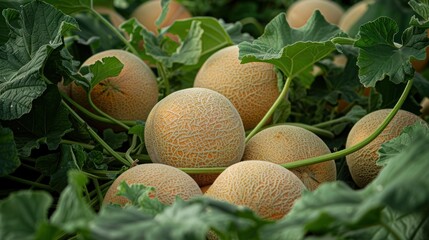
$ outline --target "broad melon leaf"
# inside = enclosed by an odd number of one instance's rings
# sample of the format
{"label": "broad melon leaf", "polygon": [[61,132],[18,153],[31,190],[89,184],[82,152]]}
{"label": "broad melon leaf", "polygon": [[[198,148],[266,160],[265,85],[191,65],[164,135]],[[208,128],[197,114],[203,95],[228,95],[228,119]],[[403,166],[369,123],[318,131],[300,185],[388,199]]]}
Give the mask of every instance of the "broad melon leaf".
{"label": "broad melon leaf", "polygon": [[170,50],[163,47],[163,40],[162,32],[160,36],[156,36],[151,32],[144,28],[143,29],[143,34],[144,46],[146,53],[168,68],[172,68],[174,63],[186,65],[193,65],[197,64],[201,55],[202,51],[202,40],[203,30],[201,26],[201,22],[193,21],[186,35],[174,52]]}
{"label": "broad melon leaf", "polygon": [[293,78],[298,77],[306,87],[309,87],[314,79],[310,72],[314,63],[320,60],[328,55],[336,49],[335,45],[331,40],[335,37],[344,35],[339,28],[326,22],[321,13],[317,10],[303,27],[296,29],[290,27],[286,20],[284,12],[276,16],[266,27],[263,35],[251,43],[247,42],[243,42],[239,44],[239,57],[242,63],[255,62],[267,62],[275,65],[288,77]]}
{"label": "broad melon leaf", "polygon": [[20,239],[25,240],[33,239],[39,226],[48,221],[48,210],[51,205],[53,200],[50,194],[46,192],[38,191],[23,190],[18,192],[13,193],[7,198],[1,201],[0,202],[0,238],[6,240]]}
{"label": "broad melon leaf", "polygon": [[18,156],[18,152],[15,141],[14,140],[14,135],[12,130],[8,128],[5,128],[0,125],[0,177],[5,176],[13,172],[19,167],[21,163],[19,158]]}
{"label": "broad melon leaf", "polygon": [[43,0],[46,2],[50,3],[63,12],[67,14],[72,14],[81,11],[88,10],[92,8],[92,0]]}
{"label": "broad melon leaf", "polygon": [[0,47],[0,71],[2,75],[0,78],[0,120],[9,120],[16,119],[29,112],[32,107],[32,101],[41,95],[45,91],[47,83],[41,73],[50,54],[56,49],[63,47],[62,34],[69,30],[77,28],[77,23],[73,18],[64,14],[45,2],[39,1],[34,1],[25,5],[18,10],[12,9],[7,9],[3,11],[7,26],[10,30],[9,39],[4,45]]}
{"label": "broad melon leaf", "polygon": [[412,125],[405,127],[402,132],[399,136],[393,139],[382,144],[380,149],[378,151],[379,158],[377,161],[377,165],[384,166],[387,164],[390,159],[400,153],[404,149],[409,147],[420,139],[416,138],[422,136],[418,134],[423,134],[429,138],[429,128],[427,124],[422,121],[420,121]]}
{"label": "broad melon leaf", "polygon": [[95,215],[94,211],[86,201],[86,198],[83,197],[83,189],[85,188],[88,181],[84,173],[80,172],[77,170],[72,170],[67,173],[68,179],[68,185],[61,193],[56,210],[55,210],[50,219],[50,222],[54,225],[61,228],[63,230],[68,233],[74,233],[78,231],[86,232],[85,230],[89,228],[89,223],[94,219]]}
{"label": "broad melon leaf", "polygon": [[394,40],[394,36],[398,33],[399,29],[397,23],[389,17],[381,17],[360,27],[358,38],[354,45],[360,49],[357,64],[359,67],[359,77],[362,84],[367,87],[374,87],[377,81],[381,81],[387,76],[389,80],[396,84],[404,82],[412,78],[414,74],[414,70],[410,62],[411,58],[422,60],[426,57],[425,48],[429,45],[429,41],[425,29],[410,27],[405,30],[402,35],[402,45],[395,44]]}
{"label": "broad melon leaf", "polygon": [[[93,88],[99,83],[107,78],[112,77],[118,76],[122,70],[124,65],[115,57],[105,57],[88,66],[84,66],[80,69],[80,73],[84,76],[87,81],[83,84],[81,81],[77,81],[84,87],[86,91],[90,91]],[[90,89],[86,88],[90,85]]]}
{"label": "broad melon leaf", "polygon": [[223,27],[230,37],[234,44],[238,44],[245,41],[249,41],[249,42],[254,40],[253,36],[252,36],[248,33],[244,32],[243,34],[242,30],[243,26],[241,22],[238,21],[234,23],[226,23],[224,20],[220,19],[219,22]]}
{"label": "broad melon leaf", "polygon": [[417,17],[413,16],[413,17],[409,23],[415,26],[418,26],[426,28],[429,28],[429,1],[427,0],[410,0],[409,3],[409,4],[414,11],[415,12],[420,16],[424,19],[423,20],[419,20]]}
{"label": "broad melon leaf", "polygon": [[47,89],[42,96],[37,99],[33,102],[33,107],[30,112],[24,115],[19,120],[4,122],[4,125],[9,127],[14,131],[15,139],[19,151],[19,155],[23,157],[27,157],[31,155],[31,150],[39,148],[41,144],[46,144],[49,150],[53,150],[57,149],[63,136],[67,133],[71,131],[71,123],[69,120],[69,112],[61,103],[61,97],[56,86],[57,85],[49,84]]}

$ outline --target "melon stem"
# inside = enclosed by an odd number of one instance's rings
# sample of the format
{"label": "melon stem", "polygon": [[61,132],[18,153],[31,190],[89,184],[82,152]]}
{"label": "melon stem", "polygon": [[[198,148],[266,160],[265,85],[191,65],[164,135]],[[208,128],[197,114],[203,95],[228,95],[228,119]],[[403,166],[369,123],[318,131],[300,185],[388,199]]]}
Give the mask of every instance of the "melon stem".
{"label": "melon stem", "polygon": [[398,101],[388,115],[383,121],[377,129],[367,138],[357,144],[345,149],[332,153],[310,158],[293,162],[282,164],[283,167],[290,169],[301,167],[314,164],[337,159],[344,157],[362,148],[374,140],[387,126],[391,121],[402,106],[408,95],[412,87],[413,83],[413,79],[408,81],[406,86],[401,96]]}
{"label": "melon stem", "polygon": [[169,95],[171,91],[168,75],[162,63],[157,62],[156,65],[158,71],[160,75],[162,81],[164,85],[165,89],[164,97],[168,96]]}
{"label": "melon stem", "polygon": [[257,125],[249,134],[246,138],[245,140],[246,144],[257,132],[259,132],[262,128],[268,121],[274,113],[276,109],[281,103],[286,96],[287,93],[289,89],[292,79],[291,77],[287,77],[285,84],[280,94],[274,103],[262,119]]}
{"label": "melon stem", "polygon": [[92,100],[90,92],[88,92],[87,97],[89,103],[92,108],[98,113],[104,117],[108,119],[114,123],[122,127],[128,131],[131,128],[119,120],[111,116],[100,109],[96,106]]}
{"label": "melon stem", "polygon": [[133,53],[134,55],[139,56],[139,55],[138,51],[134,48],[115,26],[114,26],[106,19],[99,13],[92,8],[90,10],[92,14],[93,14],[106,26],[124,43],[129,50],[129,51]]}
{"label": "melon stem", "polygon": [[61,102],[69,111],[76,120],[81,124],[85,125],[85,127],[88,132],[91,136],[97,142],[110,154],[116,159],[121,162],[128,167],[132,165],[132,162],[130,162],[126,159],[124,158],[109,146],[92,128],[71,108],[63,99]]}

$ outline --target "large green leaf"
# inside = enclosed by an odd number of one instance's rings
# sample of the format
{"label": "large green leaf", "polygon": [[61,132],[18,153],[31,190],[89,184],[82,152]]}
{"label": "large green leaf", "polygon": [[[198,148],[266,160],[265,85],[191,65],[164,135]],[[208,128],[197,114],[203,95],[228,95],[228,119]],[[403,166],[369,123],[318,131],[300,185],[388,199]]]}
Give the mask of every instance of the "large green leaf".
{"label": "large green leaf", "polygon": [[14,121],[8,121],[7,124],[14,132],[20,156],[28,157],[31,153],[31,150],[39,148],[41,144],[46,144],[50,150],[55,150],[59,145],[62,138],[67,132],[71,131],[71,124],[68,117],[69,112],[61,103],[61,97],[56,86],[50,83],[47,90],[43,94],[43,95],[34,101],[32,110],[28,113],[24,115],[19,119]]}
{"label": "large green leaf", "polygon": [[327,23],[319,11],[316,11],[309,20],[306,25],[298,29],[291,28],[286,21],[285,14],[281,13],[270,22],[266,27],[263,35],[251,43],[247,42],[243,42],[238,45],[240,50],[239,57],[242,63],[253,62],[267,62],[276,65],[288,77],[294,78],[299,77],[302,82],[306,87],[310,86],[314,78],[310,72],[313,68],[313,64],[325,57],[335,50],[335,44],[331,42],[331,39],[340,35],[343,33],[335,26]]}
{"label": "large green leaf", "polygon": [[424,19],[422,20],[421,20],[414,16],[413,17],[411,21],[411,24],[419,26],[426,28],[429,28],[429,1],[427,0],[410,0],[409,3],[409,4],[414,11],[415,12]]}
{"label": "large green leaf", "polygon": [[58,205],[55,211],[50,219],[52,224],[61,228],[66,232],[70,233],[74,233],[79,230],[83,230],[88,229],[88,225],[91,220],[95,217],[95,214],[86,200],[83,196],[83,190],[86,186],[88,180],[84,174],[78,171],[74,170],[67,172],[68,180],[68,186],[63,190],[59,199]]}
{"label": "large green leaf", "polygon": [[410,62],[412,58],[421,60],[425,58],[426,54],[425,49],[429,44],[429,40],[425,29],[413,27],[407,28],[402,35],[402,45],[395,44],[394,37],[398,32],[399,28],[396,22],[390,18],[386,17],[380,17],[374,21],[367,23],[361,27],[358,35],[358,39],[354,45],[360,49],[357,64],[359,67],[359,77],[362,84],[370,87],[374,87],[377,81],[381,81],[387,76],[394,83],[399,83],[404,82],[412,78],[414,74],[414,70]]}
{"label": "large green leaf", "polygon": [[0,79],[0,119],[5,120],[17,119],[32,109],[32,101],[41,95],[46,90],[46,82],[41,74],[45,63],[50,55],[54,50],[63,46],[62,35],[65,31],[77,28],[77,22],[71,17],[65,15],[52,6],[40,1],[34,1],[23,6],[19,11],[14,9],[7,9],[2,12],[10,31],[8,43],[0,47],[0,71],[3,75]]}
{"label": "large green leaf", "polygon": [[60,10],[67,14],[70,14],[91,9],[92,7],[92,0],[43,0],[53,5]]}
{"label": "large green leaf", "polygon": [[27,240],[33,239],[36,232],[40,225],[47,221],[48,211],[53,199],[48,193],[36,191],[21,191],[19,192],[13,193],[6,199],[0,201],[0,238],[4,240],[13,240],[18,239]]}
{"label": "large green leaf", "polygon": [[19,167],[21,163],[19,158],[18,155],[18,151],[14,140],[14,136],[12,130],[8,128],[3,128],[0,124],[0,176],[5,176],[13,172]]}
{"label": "large green leaf", "polygon": [[[11,8],[18,9],[20,5],[30,1],[31,0],[2,0],[4,1],[0,1],[0,11],[1,13],[4,9]],[[3,16],[0,16],[0,45],[2,45],[8,41],[9,35],[8,37],[9,29],[7,25]]]}

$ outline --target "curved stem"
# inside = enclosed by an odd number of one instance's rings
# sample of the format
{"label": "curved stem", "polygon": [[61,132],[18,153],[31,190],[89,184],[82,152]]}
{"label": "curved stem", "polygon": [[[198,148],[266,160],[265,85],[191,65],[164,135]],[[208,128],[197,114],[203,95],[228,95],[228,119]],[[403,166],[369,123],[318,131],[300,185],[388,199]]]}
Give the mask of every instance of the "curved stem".
{"label": "curved stem", "polygon": [[260,22],[255,19],[257,18],[251,17],[248,17],[244,18],[239,21],[243,26],[249,24],[254,25],[257,30],[259,34],[257,35],[262,35],[264,31],[264,27]]}
{"label": "curved stem", "polygon": [[41,183],[28,180],[13,176],[9,175],[3,177],[13,181],[28,185],[42,189],[44,189],[50,191],[54,191],[49,185],[43,184]]}
{"label": "curved stem", "polygon": [[265,115],[263,118],[257,125],[249,134],[246,138],[245,142],[247,143],[268,121],[271,117],[276,109],[280,104],[286,96],[286,94],[292,81],[292,79],[291,77],[287,77],[286,82],[280,94],[274,103],[269,110]]}
{"label": "curved stem", "polygon": [[119,31],[116,27],[115,27],[107,20],[100,14],[93,9],[90,9],[91,12],[106,26],[124,43],[131,52],[137,56],[139,56],[139,54],[138,52]]}
{"label": "curved stem", "polygon": [[169,95],[171,91],[169,80],[167,73],[164,67],[161,63],[158,62],[156,65],[157,68],[161,78],[164,84],[165,89],[165,93],[164,97]]}
{"label": "curved stem", "polygon": [[346,45],[354,45],[356,41],[357,40],[353,38],[343,37],[336,37],[331,39],[331,42],[335,44]]}
{"label": "curved stem", "polygon": [[134,159],[130,156],[133,151],[135,150],[137,143],[137,136],[135,133],[132,138],[131,146],[129,147],[125,153],[125,158],[129,161],[134,162]]}
{"label": "curved stem", "polygon": [[[101,116],[95,114],[91,112],[77,103],[66,94],[60,91],[60,93],[63,98],[64,99],[74,107],[87,116],[94,120],[106,123],[115,123],[111,121],[111,120]],[[133,126],[137,124],[136,121],[126,120],[124,120],[120,122],[122,122],[127,125],[129,126]]]}
{"label": "curved stem", "polygon": [[92,100],[91,95],[92,94],[88,93],[87,96],[88,101],[91,107],[97,112],[104,117],[108,119],[114,123],[122,127],[128,131],[131,128],[119,120],[115,118],[114,118],[97,107]]}
{"label": "curved stem", "polygon": [[316,124],[312,125],[313,127],[320,128],[328,127],[334,124],[338,124],[339,123],[345,122],[347,121],[347,117],[344,116],[336,119],[334,119],[330,120]]}
{"label": "curved stem", "polygon": [[69,111],[75,119],[86,126],[86,129],[91,136],[92,137],[110,154],[116,159],[118,160],[127,166],[131,166],[132,162],[128,162],[126,159],[121,156],[110,147],[91,127],[89,127],[83,119],[67,104],[63,101],[61,101],[62,103]]}
{"label": "curved stem", "polygon": [[[103,202],[103,193],[102,195],[101,189],[99,183],[97,179],[92,179],[95,189],[95,190],[97,194],[97,198],[100,204]],[[90,196],[90,193],[88,193],[88,196]]]}
{"label": "curved stem", "polygon": [[309,165],[323,162],[340,158],[359,150],[368,144],[372,141],[383,131],[393,118],[399,110],[403,104],[413,84],[413,80],[409,80],[401,96],[398,101],[394,107],[378,128],[367,138],[353,146],[336,152],[315,157],[306,159],[284,164],[281,165],[284,167],[290,169],[296,168]]}

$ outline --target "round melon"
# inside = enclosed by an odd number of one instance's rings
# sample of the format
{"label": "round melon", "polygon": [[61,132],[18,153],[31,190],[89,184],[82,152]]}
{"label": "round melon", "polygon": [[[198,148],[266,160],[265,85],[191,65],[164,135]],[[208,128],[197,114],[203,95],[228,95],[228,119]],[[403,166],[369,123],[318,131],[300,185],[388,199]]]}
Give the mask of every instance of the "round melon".
{"label": "round melon", "polygon": [[[279,164],[283,164],[331,153],[330,150],[323,140],[313,133],[301,127],[286,125],[279,125],[267,128],[259,132],[250,139],[246,145],[243,160],[259,159]],[[321,183],[336,180],[336,163],[333,160],[325,162],[311,165],[290,170],[299,177],[306,187],[310,190],[316,189]]]}
{"label": "round melon", "polygon": [[[105,79],[94,87],[91,93],[91,97],[95,105],[104,112],[119,120],[146,120],[149,113],[158,100],[158,89],[155,75],[152,71],[141,59],[130,53],[123,50],[108,50],[96,54],[87,59],[82,65],[83,66],[92,64],[100,60],[105,57],[115,57],[124,64],[123,68],[118,76]],[[89,110],[95,112],[90,106],[87,100],[86,93],[83,88],[75,84],[72,84],[70,94],[72,99]],[[95,126],[100,129],[108,127],[112,127],[116,130],[121,129],[116,127],[96,122]]]}
{"label": "round melon", "polygon": [[299,28],[305,25],[310,18],[317,9],[324,17],[326,21],[337,26],[339,22],[344,12],[344,11],[340,5],[332,1],[328,0],[301,0],[295,2],[291,5],[289,7],[286,12],[286,19],[291,27],[295,28]]}
{"label": "round melon", "polygon": [[[151,0],[143,3],[135,9],[131,15],[131,17],[135,17],[138,21],[150,31],[157,34],[157,27],[155,24],[155,22],[160,15],[162,10],[161,5],[161,0]],[[164,20],[160,25],[160,29],[161,28],[172,25],[176,20],[191,18],[192,16],[190,12],[181,4],[175,1],[170,1],[167,14]]]}
{"label": "round melon", "polygon": [[201,190],[195,181],[186,173],[176,168],[167,165],[154,163],[147,164],[141,164],[127,170],[117,177],[107,191],[102,204],[116,203],[114,204],[124,205],[129,202],[124,196],[117,196],[119,184],[124,181],[129,185],[136,184],[142,184],[148,187],[154,187],[156,192],[150,197],[156,197],[161,202],[168,205],[172,204],[175,200],[177,196],[185,200],[189,199],[196,196],[202,195]]}
{"label": "round melon", "polygon": [[211,89],[216,91],[227,97],[233,104],[240,114],[245,130],[254,128],[260,121],[268,111],[279,95],[277,84],[277,77],[272,64],[259,62],[241,64],[238,58],[239,54],[239,50],[238,46],[231,46],[222,49],[210,56],[199,70],[194,82],[194,87],[201,87]]}
{"label": "round melon", "polygon": [[[352,177],[357,186],[364,187],[374,179],[378,174],[381,168],[381,167],[375,164],[378,159],[378,155],[377,153],[382,144],[400,135],[401,131],[406,127],[419,121],[423,122],[421,118],[414,114],[403,110],[399,110],[393,119],[380,135],[367,145],[359,150],[346,156],[346,160]],[[362,118],[353,126],[348,135],[346,143],[346,148],[353,146],[370,136],[379,126],[387,116],[392,109],[381,109],[368,114]]]}
{"label": "round melon", "polygon": [[348,8],[346,11],[342,16],[340,20],[338,25],[340,29],[347,33],[349,32],[351,28],[355,25],[355,23],[359,21],[359,20],[366,12],[370,3],[371,5],[373,1],[361,1]]}
{"label": "round melon", "polygon": [[[146,122],[145,129],[145,142],[148,153],[153,162],[167,164],[179,168],[220,167],[226,167],[231,165],[240,161],[244,151],[245,142],[245,133],[241,119],[236,109],[226,97],[215,91],[203,88],[189,88],[174,92],[163,99],[152,109]],[[206,174],[197,174],[197,178],[208,179]],[[197,180],[201,186],[210,184],[210,182],[201,182]],[[213,181],[217,174],[211,176],[211,181]]]}
{"label": "round melon", "polygon": [[304,185],[297,176],[290,171],[277,164],[265,161],[253,160],[236,163],[229,167],[219,175],[219,176],[206,192],[205,196],[211,197],[215,199],[228,202],[237,205],[245,206],[251,209],[261,217],[267,219],[279,219],[289,212],[295,202],[302,194],[305,189]]}

